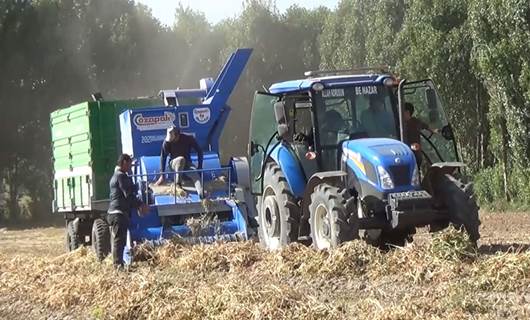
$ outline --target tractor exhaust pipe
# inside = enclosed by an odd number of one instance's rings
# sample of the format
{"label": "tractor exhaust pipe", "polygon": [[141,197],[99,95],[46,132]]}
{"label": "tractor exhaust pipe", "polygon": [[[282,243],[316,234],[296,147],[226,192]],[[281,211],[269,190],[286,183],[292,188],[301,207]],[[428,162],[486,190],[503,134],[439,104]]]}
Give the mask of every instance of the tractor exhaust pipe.
{"label": "tractor exhaust pipe", "polygon": [[399,120],[400,140],[401,142],[405,143],[404,131],[403,114],[403,101],[404,103],[403,91],[402,89],[406,82],[406,79],[404,79],[400,81],[398,88],[398,114]]}

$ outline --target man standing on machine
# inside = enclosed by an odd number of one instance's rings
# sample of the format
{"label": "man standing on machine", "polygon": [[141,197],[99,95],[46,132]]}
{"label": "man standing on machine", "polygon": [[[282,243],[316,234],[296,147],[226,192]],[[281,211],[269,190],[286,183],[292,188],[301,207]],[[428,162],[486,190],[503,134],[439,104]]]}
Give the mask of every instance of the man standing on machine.
{"label": "man standing on machine", "polygon": [[403,118],[405,125],[405,142],[410,146],[414,153],[418,167],[420,167],[422,162],[423,157],[421,149],[421,131],[426,130],[432,133],[440,130],[428,128],[430,127],[419,119],[417,117],[413,116],[414,112],[414,107],[412,103],[406,102],[404,106]]}
{"label": "man standing on machine", "polygon": [[[172,170],[176,172],[175,177],[175,183],[182,189],[182,175],[179,171],[189,170],[193,170],[194,168],[191,161],[191,152],[192,148],[198,155],[198,165],[197,169],[202,169],[203,159],[203,152],[194,137],[181,133],[179,129],[175,127],[167,128],[167,135],[162,145],[160,160],[160,176],[155,185],[159,185],[163,183],[167,157],[169,156],[169,165]],[[197,173],[187,173],[186,175],[193,180],[199,197],[203,198],[203,190],[200,177]]]}

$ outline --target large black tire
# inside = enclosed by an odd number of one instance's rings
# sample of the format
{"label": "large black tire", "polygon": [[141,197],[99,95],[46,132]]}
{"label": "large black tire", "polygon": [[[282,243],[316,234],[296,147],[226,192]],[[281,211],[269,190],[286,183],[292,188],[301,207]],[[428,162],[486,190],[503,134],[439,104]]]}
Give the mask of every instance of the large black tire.
{"label": "large black tire", "polygon": [[259,225],[258,232],[261,244],[270,250],[274,250],[293,242],[297,241],[298,237],[300,214],[300,210],[290,189],[284,175],[279,166],[275,163],[268,163],[265,168],[263,190],[262,196],[258,198],[258,221]]}
{"label": "large black tire", "polygon": [[[320,250],[336,248],[346,241],[350,241],[359,237],[359,230],[356,216],[357,212],[350,212],[348,199],[347,190],[339,188],[323,183],[316,186],[311,196],[311,202],[309,206],[311,233],[313,247]],[[350,215],[355,218],[354,221],[349,221]]]}
{"label": "large black tire", "polygon": [[450,222],[458,229],[464,229],[468,234],[471,241],[475,242],[480,238],[479,229],[480,224],[479,215],[479,208],[476,203],[475,199],[473,195],[472,184],[465,184],[451,175],[445,174],[439,181],[439,185],[437,186],[438,194],[447,208]]}
{"label": "large black tire", "polygon": [[111,250],[111,246],[110,231],[109,226],[105,220],[99,218],[94,221],[92,228],[92,248],[96,254],[99,261],[103,260],[110,254]]}
{"label": "large black tire", "polygon": [[66,225],[65,236],[65,247],[67,252],[70,252],[75,250],[81,246],[82,245],[82,241],[81,237],[77,231],[75,229],[74,222],[73,220],[69,220]]}

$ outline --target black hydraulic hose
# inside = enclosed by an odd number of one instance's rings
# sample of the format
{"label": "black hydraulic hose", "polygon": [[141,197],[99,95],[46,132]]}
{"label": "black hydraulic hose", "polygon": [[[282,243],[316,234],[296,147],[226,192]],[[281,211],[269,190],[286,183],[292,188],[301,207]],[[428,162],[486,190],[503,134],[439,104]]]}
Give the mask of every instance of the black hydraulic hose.
{"label": "black hydraulic hose", "polygon": [[[283,140],[279,140],[270,150],[264,157],[262,160],[261,165],[260,175],[254,180],[257,181],[263,178],[265,163],[265,162],[268,158],[272,152],[282,141]],[[278,132],[275,132],[271,137],[268,142],[266,147],[264,150],[268,149],[268,148],[272,141],[278,134]]]}
{"label": "black hydraulic hose", "polygon": [[274,149],[280,144],[282,143],[282,140],[279,140],[271,149],[262,162],[262,166],[260,176],[256,181],[260,179],[261,179],[261,189],[263,192],[263,186],[264,180],[263,178],[266,161],[271,154]]}
{"label": "black hydraulic hose", "polygon": [[430,159],[426,153],[422,150],[421,151],[421,152],[423,155],[432,166],[433,163],[431,159]]}
{"label": "black hydraulic hose", "polygon": [[398,115],[399,123],[400,135],[400,139],[403,143],[405,141],[404,138],[404,133],[403,112],[403,87],[406,83],[406,79],[404,79],[400,81],[398,88]]}

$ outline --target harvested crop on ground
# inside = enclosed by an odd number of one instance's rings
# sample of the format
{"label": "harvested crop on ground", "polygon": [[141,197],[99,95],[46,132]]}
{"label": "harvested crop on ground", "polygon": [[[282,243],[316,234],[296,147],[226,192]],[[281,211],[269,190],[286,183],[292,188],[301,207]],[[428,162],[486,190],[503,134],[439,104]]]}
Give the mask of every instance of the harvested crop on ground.
{"label": "harvested crop on ground", "polygon": [[108,260],[99,264],[91,251],[85,248],[53,258],[47,257],[37,258],[0,256],[0,295],[22,297],[53,312],[78,318],[155,319],[424,319],[490,319],[503,318],[524,319],[530,317],[530,252],[516,250],[491,254],[481,254],[468,244],[464,235],[455,230],[448,230],[423,241],[385,252],[358,241],[351,242],[332,252],[320,252],[296,243],[278,252],[267,252],[256,243],[248,242],[189,246],[175,240],[161,247],[141,246],[136,249],[137,260],[129,271],[115,271]]}

